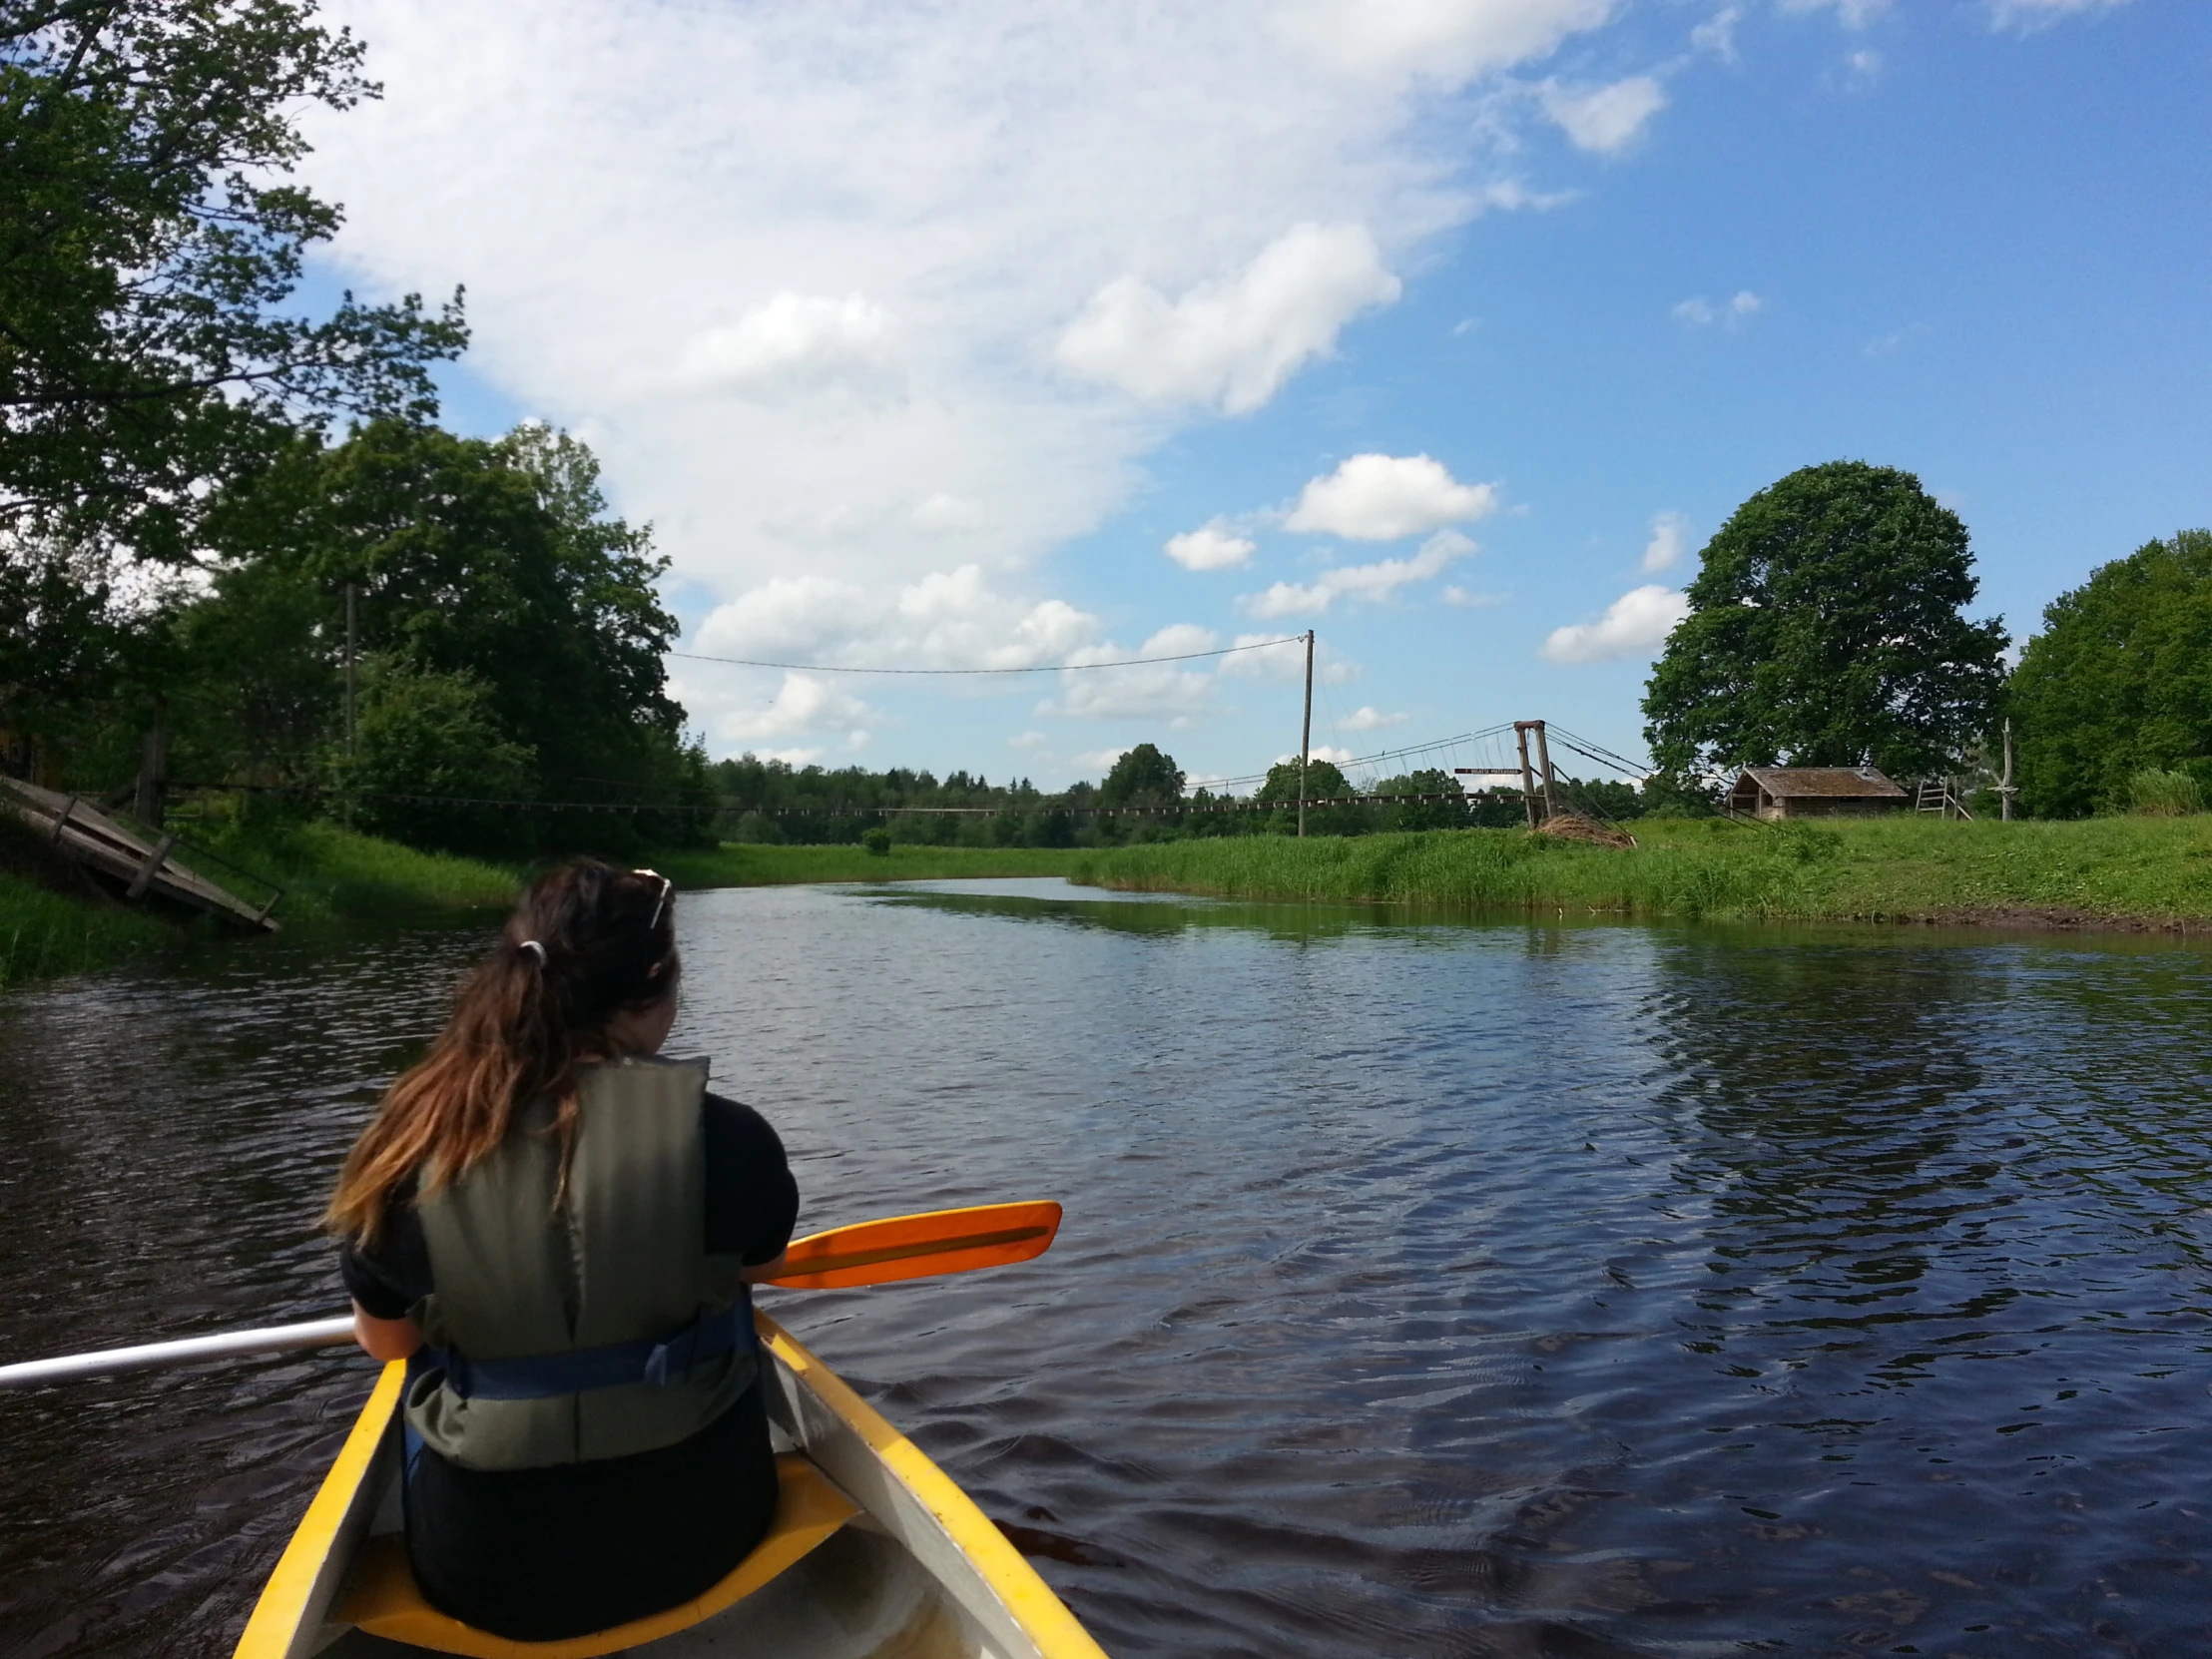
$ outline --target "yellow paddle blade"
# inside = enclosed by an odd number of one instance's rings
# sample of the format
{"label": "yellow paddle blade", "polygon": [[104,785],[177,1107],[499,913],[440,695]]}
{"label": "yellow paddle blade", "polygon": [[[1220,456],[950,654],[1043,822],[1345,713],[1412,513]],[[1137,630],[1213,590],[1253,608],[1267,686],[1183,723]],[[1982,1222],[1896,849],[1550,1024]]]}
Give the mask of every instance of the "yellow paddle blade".
{"label": "yellow paddle blade", "polygon": [[861,1223],[813,1235],[789,1246],[784,1274],[766,1283],[785,1288],[828,1289],[876,1285],[1015,1263],[1038,1257],[1051,1245],[1062,1217],[1061,1205],[1050,1201],[1033,1201],[938,1211]]}

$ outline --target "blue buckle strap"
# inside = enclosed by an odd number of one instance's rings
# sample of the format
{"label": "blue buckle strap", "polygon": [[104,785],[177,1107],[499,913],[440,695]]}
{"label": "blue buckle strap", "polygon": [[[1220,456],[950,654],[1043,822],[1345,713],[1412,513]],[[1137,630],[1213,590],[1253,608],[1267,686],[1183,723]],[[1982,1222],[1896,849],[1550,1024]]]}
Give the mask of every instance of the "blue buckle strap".
{"label": "blue buckle strap", "polygon": [[664,1386],[701,1363],[741,1350],[758,1350],[748,1299],[743,1299],[725,1314],[704,1317],[665,1338],[649,1338],[560,1353],[511,1359],[472,1360],[446,1349],[423,1352],[426,1369],[443,1369],[445,1386],[462,1398],[529,1399],[564,1396],[641,1382]]}

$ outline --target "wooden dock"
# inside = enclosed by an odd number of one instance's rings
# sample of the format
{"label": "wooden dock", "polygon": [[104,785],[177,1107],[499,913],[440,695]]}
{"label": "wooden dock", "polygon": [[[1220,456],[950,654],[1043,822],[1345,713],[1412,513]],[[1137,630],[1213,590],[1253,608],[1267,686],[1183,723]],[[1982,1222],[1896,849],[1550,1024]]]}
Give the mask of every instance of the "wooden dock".
{"label": "wooden dock", "polygon": [[[97,878],[102,886],[128,901],[161,900],[199,910],[230,924],[268,932],[279,927],[272,913],[283,890],[171,833],[149,835],[123,825],[80,797],[58,793],[17,779],[0,777],[0,808],[25,823],[57,852]],[[221,866],[270,891],[258,907],[179,859],[179,852],[188,852],[197,864]]]}

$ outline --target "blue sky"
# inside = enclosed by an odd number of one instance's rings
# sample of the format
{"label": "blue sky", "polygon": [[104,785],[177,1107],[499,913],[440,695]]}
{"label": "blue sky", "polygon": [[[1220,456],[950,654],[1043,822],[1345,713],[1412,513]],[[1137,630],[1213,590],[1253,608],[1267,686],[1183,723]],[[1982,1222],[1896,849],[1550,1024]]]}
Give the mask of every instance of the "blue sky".
{"label": "blue sky", "polygon": [[[449,377],[448,419],[471,431],[546,417],[593,442],[620,511],[656,523],[690,650],[825,665],[946,667],[1097,661],[1318,630],[1317,748],[1354,756],[1536,715],[1635,755],[1641,685],[1703,542],[1744,497],[1797,466],[1845,456],[1912,469],[1969,524],[1989,613],[2023,636],[2048,600],[2148,538],[2212,520],[2212,6],[2095,0],[1704,5],[1563,0],[1257,0],[1179,13],[1005,6],[570,4],[450,10],[367,1],[332,9],[368,39],[384,102],[314,126],[310,179],[349,208],[349,227],[316,275],[378,292],[467,282],[478,347]],[[1200,778],[1253,774],[1298,744],[1295,652],[1142,669],[936,682],[671,664],[710,750],[1070,781],[1151,740]]]}

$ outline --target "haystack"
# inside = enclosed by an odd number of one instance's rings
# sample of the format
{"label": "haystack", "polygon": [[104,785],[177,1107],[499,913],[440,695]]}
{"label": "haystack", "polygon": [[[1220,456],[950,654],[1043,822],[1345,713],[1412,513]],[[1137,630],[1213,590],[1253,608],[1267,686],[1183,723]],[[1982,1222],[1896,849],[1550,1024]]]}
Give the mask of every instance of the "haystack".
{"label": "haystack", "polygon": [[1587,817],[1571,812],[1562,812],[1549,817],[1540,825],[1538,832],[1564,839],[1592,845],[1623,849],[1634,848],[1637,844],[1635,838],[1624,830],[1601,824]]}

